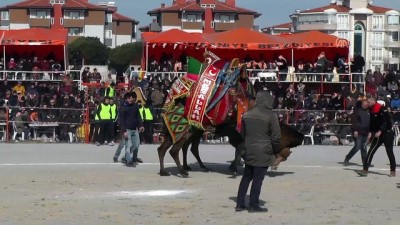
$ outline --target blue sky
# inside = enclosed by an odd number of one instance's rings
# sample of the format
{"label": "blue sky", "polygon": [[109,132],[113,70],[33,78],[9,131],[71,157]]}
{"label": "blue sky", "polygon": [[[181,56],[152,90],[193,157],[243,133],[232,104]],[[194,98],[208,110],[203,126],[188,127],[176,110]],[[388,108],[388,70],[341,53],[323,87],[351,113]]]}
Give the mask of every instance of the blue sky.
{"label": "blue sky", "polygon": [[[297,9],[307,9],[319,7],[330,3],[331,0],[236,0],[237,5],[243,8],[251,9],[263,14],[263,15],[256,20],[256,24],[261,28],[282,23],[289,22],[290,20],[289,15],[293,13]],[[163,3],[170,5],[173,0],[109,0],[115,2],[120,12],[124,15],[140,21],[139,26],[146,26],[151,22],[151,18],[147,14],[148,11],[152,9],[157,8]],[[376,5],[400,10],[400,0],[374,0],[372,4]],[[23,0],[0,0],[0,6],[4,6],[13,3],[20,2]],[[96,4],[99,2],[106,2],[107,0],[88,0],[92,3]]]}

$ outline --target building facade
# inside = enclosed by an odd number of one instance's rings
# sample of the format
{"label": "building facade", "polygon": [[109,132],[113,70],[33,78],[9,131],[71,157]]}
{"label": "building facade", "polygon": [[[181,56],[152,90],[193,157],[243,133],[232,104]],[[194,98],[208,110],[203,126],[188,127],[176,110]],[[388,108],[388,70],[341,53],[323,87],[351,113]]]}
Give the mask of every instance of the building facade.
{"label": "building facade", "polygon": [[350,49],[350,58],[359,55],[364,57],[366,64],[365,69],[379,69],[383,70],[392,69],[396,70],[400,69],[400,14],[399,10],[381,7],[373,5],[371,0],[332,0],[331,4],[317,8],[305,10],[298,10],[290,16],[292,20],[292,28],[291,32],[300,32],[314,30],[322,31],[349,40],[351,44]]}
{"label": "building facade", "polygon": [[148,12],[148,15],[154,17],[153,22],[148,26],[140,30],[143,31],[160,32],[172,29],[179,29],[187,32],[206,33],[220,32],[235,29],[240,27],[253,28],[255,19],[262,15],[259,13],[236,6],[236,0],[226,0],[222,2],[218,0],[173,0],[172,5],[168,6],[162,4],[160,8],[155,9]]}
{"label": "building facade", "polygon": [[88,0],[26,0],[0,8],[1,17],[0,18],[0,29],[10,30],[17,29],[42,28],[53,29],[67,29],[69,35],[68,39],[70,43],[80,37],[98,37],[102,43],[109,47],[115,47],[127,43],[135,42],[138,22],[134,20],[119,14],[114,2],[104,3],[100,3],[96,5],[89,3]]}

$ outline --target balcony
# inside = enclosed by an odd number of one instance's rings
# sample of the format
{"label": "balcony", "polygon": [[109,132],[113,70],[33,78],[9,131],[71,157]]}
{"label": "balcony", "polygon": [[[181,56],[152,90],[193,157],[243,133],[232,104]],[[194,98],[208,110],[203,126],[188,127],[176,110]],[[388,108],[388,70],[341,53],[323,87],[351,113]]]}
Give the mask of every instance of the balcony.
{"label": "balcony", "polygon": [[232,30],[236,28],[236,24],[234,23],[228,23],[214,22],[215,31],[225,31]]}
{"label": "balcony", "polygon": [[386,25],[385,28],[386,31],[399,31],[400,29],[400,24],[396,24],[398,25]]}
{"label": "balcony", "polygon": [[182,30],[203,30],[203,23],[201,22],[182,22]]}
{"label": "balcony", "polygon": [[387,38],[385,41],[385,47],[394,48],[400,48],[400,40],[394,41],[391,39]]}
{"label": "balcony", "polygon": [[387,58],[384,58],[384,63],[391,64],[400,64],[400,58],[392,58],[394,57],[389,58],[385,57]]}
{"label": "balcony", "polygon": [[385,31],[385,26],[381,25],[372,25],[371,27],[371,31],[383,31],[381,32]]}
{"label": "balcony", "polygon": [[65,19],[64,17],[64,27],[68,28],[71,27],[79,27],[83,28],[85,25],[84,20],[78,19]]}
{"label": "balcony", "polygon": [[297,25],[297,30],[300,31],[304,31],[317,30],[322,31],[333,30],[337,30],[337,23],[330,23],[332,24],[324,23],[307,23],[305,22]]}
{"label": "balcony", "polygon": [[375,48],[381,48],[385,47],[385,42],[381,41],[375,41],[377,42],[371,41],[373,42],[370,42],[369,46]]}
{"label": "balcony", "polygon": [[44,19],[34,18],[30,18],[30,27],[40,27],[49,28],[51,25],[51,19]]}

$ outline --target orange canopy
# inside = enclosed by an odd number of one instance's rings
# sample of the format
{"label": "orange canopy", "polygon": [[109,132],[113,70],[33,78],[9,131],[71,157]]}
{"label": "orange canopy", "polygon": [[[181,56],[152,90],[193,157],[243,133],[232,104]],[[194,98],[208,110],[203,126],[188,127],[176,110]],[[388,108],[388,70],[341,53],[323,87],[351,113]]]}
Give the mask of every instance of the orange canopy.
{"label": "orange canopy", "polygon": [[248,28],[239,28],[237,29],[219,33],[212,34],[207,36],[207,42],[213,47],[218,48],[241,49],[260,50],[267,49],[271,49],[278,48],[283,45],[282,38],[277,37],[272,35],[268,35]]}
{"label": "orange canopy", "polygon": [[8,30],[0,31],[0,45],[66,45],[67,43],[68,34],[67,30],[61,29],[55,30],[39,28],[30,28],[32,29],[12,30]]}
{"label": "orange canopy", "polygon": [[296,49],[307,48],[349,48],[349,43],[346,39],[342,39],[335,36],[324,33],[317,31],[310,31],[308,32],[299,33],[291,34],[285,34],[278,36],[284,39],[285,44],[285,48],[292,48]]}
{"label": "orange canopy", "polygon": [[42,59],[51,59],[61,63],[65,65],[68,62],[65,50],[68,43],[68,31],[63,29],[57,29],[31,28],[32,29],[12,30],[8,30],[0,31],[0,44],[7,58],[22,58],[27,57],[36,56]]}

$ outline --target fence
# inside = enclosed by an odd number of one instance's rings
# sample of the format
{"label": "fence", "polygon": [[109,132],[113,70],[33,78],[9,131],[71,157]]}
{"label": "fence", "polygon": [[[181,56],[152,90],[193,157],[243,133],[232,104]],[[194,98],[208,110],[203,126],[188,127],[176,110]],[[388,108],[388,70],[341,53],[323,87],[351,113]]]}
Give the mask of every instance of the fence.
{"label": "fence", "polygon": [[[17,140],[28,139],[28,134],[34,141],[44,141],[39,135],[44,133],[50,136],[47,141],[53,142],[59,140],[68,142],[79,141],[89,143],[91,139],[90,131],[93,126],[94,121],[90,114],[95,109],[87,106],[79,109],[63,108],[26,108],[6,107],[0,108],[0,140],[8,142]],[[352,141],[349,116],[352,111],[307,110],[275,110],[279,116],[281,122],[291,125],[307,136],[305,143],[326,144],[326,138],[335,139],[338,143],[342,140]],[[227,137],[215,137],[213,127],[208,127],[203,137],[203,143],[217,144],[229,142]],[[163,139],[163,129],[162,120],[154,121],[153,128],[153,138],[154,142],[161,142]]]}

